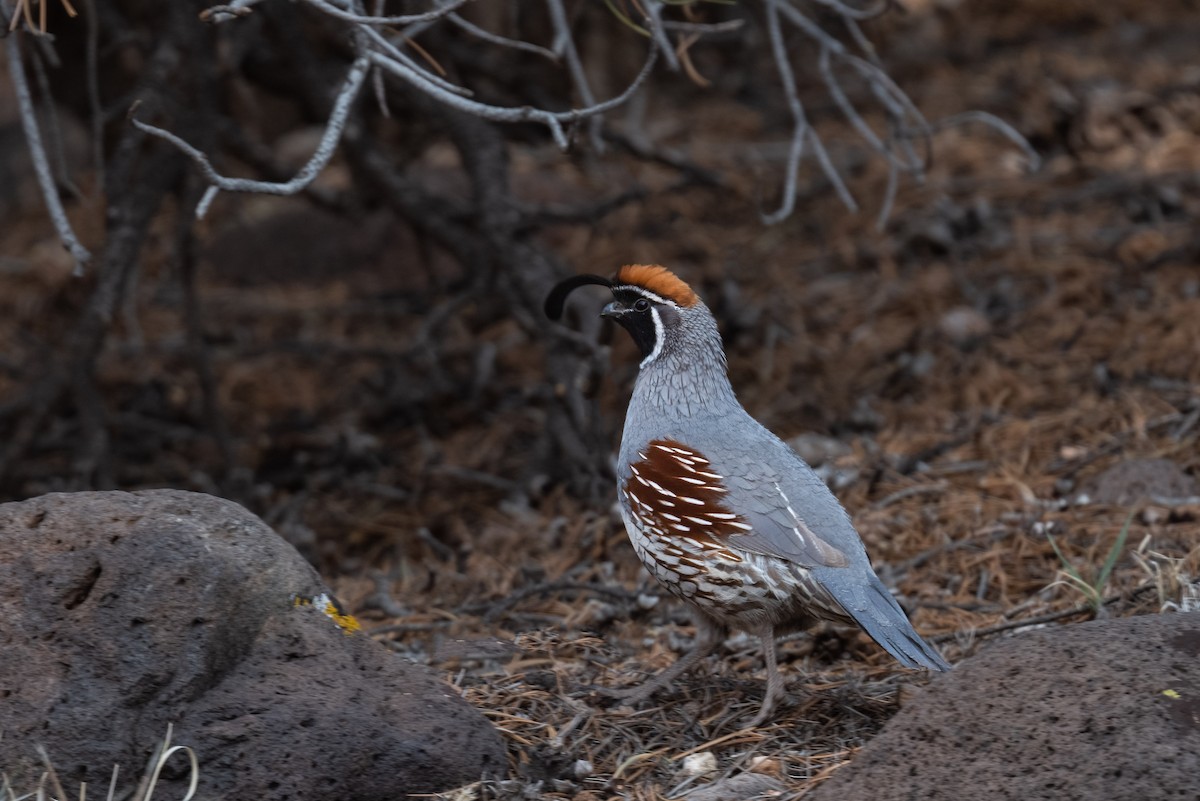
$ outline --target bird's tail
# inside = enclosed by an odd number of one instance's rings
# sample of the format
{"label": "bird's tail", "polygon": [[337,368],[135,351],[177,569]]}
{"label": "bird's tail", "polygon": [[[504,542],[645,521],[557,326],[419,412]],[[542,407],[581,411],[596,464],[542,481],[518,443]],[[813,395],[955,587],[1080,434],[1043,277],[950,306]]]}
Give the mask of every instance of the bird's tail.
{"label": "bird's tail", "polygon": [[944,671],[949,670],[950,666],[941,655],[916,632],[895,599],[872,572],[868,571],[868,576],[847,576],[851,571],[844,568],[824,568],[814,572],[820,574],[815,576],[838,601],[848,614],[882,647],[905,667]]}

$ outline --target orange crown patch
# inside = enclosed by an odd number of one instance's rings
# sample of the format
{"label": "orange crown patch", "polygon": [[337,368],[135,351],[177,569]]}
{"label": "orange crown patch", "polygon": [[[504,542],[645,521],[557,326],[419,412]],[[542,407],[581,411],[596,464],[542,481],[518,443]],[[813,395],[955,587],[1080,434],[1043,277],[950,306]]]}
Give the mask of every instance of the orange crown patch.
{"label": "orange crown patch", "polygon": [[625,265],[618,272],[614,283],[641,287],[663,298],[670,300],[683,307],[691,307],[700,301],[698,296],[687,284],[666,268],[656,265]]}

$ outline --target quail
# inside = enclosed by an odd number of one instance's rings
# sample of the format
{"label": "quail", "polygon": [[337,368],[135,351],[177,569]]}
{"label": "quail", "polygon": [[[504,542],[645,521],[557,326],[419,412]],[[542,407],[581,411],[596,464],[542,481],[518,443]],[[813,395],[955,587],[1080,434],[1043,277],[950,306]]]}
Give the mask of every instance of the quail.
{"label": "quail", "polygon": [[751,727],[767,721],[785,692],[775,653],[775,635],[805,627],[820,619],[859,626],[905,667],[947,671],[949,664],[916,633],[899,605],[874,572],[864,546],[846,511],[812,468],[741,406],[728,379],[725,353],[714,316],[685,281],[658,265],[627,265],[611,279],[581,274],[558,283],[545,300],[545,313],[559,320],[568,294],[583,285],[607,286],[614,298],[600,313],[626,329],[641,352],[640,368],[627,411],[617,465],[619,504],[630,541],[648,572],[697,613],[697,634],[693,647],[675,663],[628,694],[629,702],[643,701],[710,654],[731,627],[761,637],[767,681],[764,699]]}

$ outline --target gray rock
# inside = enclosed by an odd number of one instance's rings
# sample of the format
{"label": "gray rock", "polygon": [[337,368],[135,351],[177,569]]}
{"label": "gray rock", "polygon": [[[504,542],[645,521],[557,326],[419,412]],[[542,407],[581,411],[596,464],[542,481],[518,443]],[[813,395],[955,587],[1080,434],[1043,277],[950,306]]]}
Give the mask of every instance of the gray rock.
{"label": "gray rock", "polygon": [[264,523],[234,503],[195,493],[162,490],[132,493],[106,492],[50,495],[0,506],[0,748],[0,767],[19,790],[34,787],[40,769],[33,746],[44,745],[68,789],[80,781],[106,786],[115,763],[130,784],[173,722],[175,744],[192,746],[200,763],[200,798],[311,799],[395,799],[409,793],[437,791],[505,771],[504,748],[491,725],[427,668],[402,661],[352,627],[325,601],[297,603],[329,593],[311,567]]}
{"label": "gray rock", "polygon": [[1133,505],[1143,501],[1179,500],[1194,497],[1200,493],[1200,487],[1195,479],[1184,471],[1173,461],[1166,459],[1129,459],[1117,463],[1093,479],[1076,499],[1076,503],[1094,503],[1124,506]]}
{"label": "gray rock", "polygon": [[842,440],[814,432],[805,432],[787,440],[787,444],[803,459],[811,466],[815,468],[833,462],[852,453],[852,448]]}
{"label": "gray rock", "polygon": [[1157,801],[1161,799],[1200,799],[1200,614],[1168,614],[1049,627],[1000,641],[935,680],[916,700],[899,712],[853,761],[810,794],[811,801],[869,798],[873,801],[983,798],[1029,801]]}
{"label": "gray rock", "polygon": [[787,440],[787,444],[812,467],[827,485],[836,492],[843,491],[859,479],[859,470],[853,464],[843,464],[843,460],[854,452],[851,446],[835,438],[813,432],[805,432]]}

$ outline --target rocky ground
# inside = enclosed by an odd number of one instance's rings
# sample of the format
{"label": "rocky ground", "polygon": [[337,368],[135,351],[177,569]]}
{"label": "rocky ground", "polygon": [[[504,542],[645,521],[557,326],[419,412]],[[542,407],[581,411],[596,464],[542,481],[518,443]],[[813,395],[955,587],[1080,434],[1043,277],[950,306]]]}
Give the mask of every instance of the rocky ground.
{"label": "rocky ground", "polygon": [[[779,146],[750,157],[740,141],[783,142],[780,120],[726,94],[656,92],[657,141],[723,178],[721,187],[677,186],[678,171],[620,155],[563,160],[549,144],[513,148],[514,182],[521,197],[544,202],[638,186],[647,196],[589,225],[552,225],[539,236],[578,271],[607,273],[625,261],[662,262],[689,279],[721,319],[735,388],[749,411],[820,464],[919,630],[956,663],[990,640],[1031,627],[1154,613],[1199,604],[1200,232],[1200,8],[1189,2],[1083,4],[1026,2],[918,3],[870,29],[891,74],[931,120],[977,108],[1008,120],[1042,156],[1036,172],[1007,140],[979,125],[938,131],[926,182],[903,185],[882,231],[876,228],[887,168],[860,151],[831,104],[812,111],[864,210],[851,215],[816,177],[793,218],[769,228],[758,219],[779,171]],[[779,653],[792,698],[769,727],[741,730],[764,691],[758,643],[736,635],[718,657],[641,710],[620,709],[587,688],[626,685],[676,659],[691,639],[687,617],[643,575],[607,495],[589,495],[540,467],[547,444],[545,347],[513,320],[481,313],[481,298],[450,294],[455,269],[382,210],[350,223],[296,200],[232,198],[200,229],[199,297],[212,374],[208,386],[192,371],[176,271],[165,244],[174,213],[157,222],[145,273],[98,363],[112,437],[102,483],[123,488],[166,486],[225,494],[249,506],[308,556],[372,635],[399,654],[433,665],[505,734],[512,772],[482,791],[508,797],[658,799],[745,770],[771,777],[793,799],[843,769],[928,677],[902,671],[862,634],[831,627],[783,640]],[[0,238],[0,406],[28,385],[31,354],[53,353],[81,295],[34,198],[12,200]],[[15,498],[98,483],[70,477],[78,420],[50,418],[49,435],[22,462],[5,492]],[[630,343],[613,336],[609,374],[583,389],[601,405],[596,435],[613,449],[637,360]],[[417,167],[454,185],[454,171],[433,152]],[[217,429],[200,412],[203,393],[211,391],[224,415]],[[446,374],[476,376],[471,393],[452,392]],[[605,338],[583,315],[566,324]]]}

